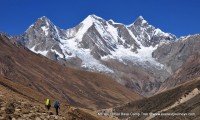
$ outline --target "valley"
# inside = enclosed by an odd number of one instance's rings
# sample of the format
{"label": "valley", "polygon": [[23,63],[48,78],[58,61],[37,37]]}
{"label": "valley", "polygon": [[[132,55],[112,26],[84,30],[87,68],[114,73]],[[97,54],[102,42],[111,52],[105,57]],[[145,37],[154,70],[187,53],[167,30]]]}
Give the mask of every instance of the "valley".
{"label": "valley", "polygon": [[[166,33],[151,25],[140,15],[131,25],[126,25],[102,18],[92,14],[85,18],[81,23],[74,27],[69,29],[62,29],[53,24],[48,18],[44,16],[38,19],[22,34],[14,36],[4,33],[0,33],[0,108],[0,119],[36,119],[83,120],[116,120],[121,119],[136,120],[172,120],[177,119],[196,120],[200,119],[199,109],[200,85],[200,71],[199,67],[200,61],[200,35],[196,34],[180,37],[179,38],[170,33]],[[54,100],[58,99],[63,107],[59,116],[54,115],[52,108],[50,113],[45,110],[44,105],[44,101],[48,98]]]}

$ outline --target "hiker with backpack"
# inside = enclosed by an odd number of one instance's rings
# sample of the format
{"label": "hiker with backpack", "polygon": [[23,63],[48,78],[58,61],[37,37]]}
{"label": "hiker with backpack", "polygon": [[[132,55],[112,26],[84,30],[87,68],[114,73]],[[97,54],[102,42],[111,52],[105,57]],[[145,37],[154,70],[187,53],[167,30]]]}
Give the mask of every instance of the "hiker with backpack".
{"label": "hiker with backpack", "polygon": [[51,106],[50,99],[47,99],[45,105],[48,110],[48,112]]}
{"label": "hiker with backpack", "polygon": [[58,109],[60,108],[60,104],[59,101],[56,100],[54,104],[54,107],[56,111],[56,115],[58,115]]}

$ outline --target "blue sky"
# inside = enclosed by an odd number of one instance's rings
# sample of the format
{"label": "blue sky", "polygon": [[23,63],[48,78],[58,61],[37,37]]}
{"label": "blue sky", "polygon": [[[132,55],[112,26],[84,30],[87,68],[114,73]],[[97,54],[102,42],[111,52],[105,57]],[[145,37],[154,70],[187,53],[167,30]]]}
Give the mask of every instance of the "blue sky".
{"label": "blue sky", "polygon": [[156,27],[166,32],[169,32],[178,36],[183,36],[191,34],[200,33],[200,0],[1,0],[0,5],[0,32],[6,32],[12,35],[22,34],[26,29],[40,17],[47,16],[54,24],[63,29],[74,27],[90,14],[94,14],[103,18],[107,20],[112,19],[116,22],[127,24],[127,25],[133,23],[136,18],[141,15],[151,24]]}

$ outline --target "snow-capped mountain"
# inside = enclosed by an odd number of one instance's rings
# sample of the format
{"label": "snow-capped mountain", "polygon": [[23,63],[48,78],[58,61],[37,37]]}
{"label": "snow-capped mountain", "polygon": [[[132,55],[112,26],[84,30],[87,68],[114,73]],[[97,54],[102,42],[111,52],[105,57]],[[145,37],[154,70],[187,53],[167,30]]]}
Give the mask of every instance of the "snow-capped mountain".
{"label": "snow-capped mountain", "polygon": [[160,43],[175,40],[176,38],[175,36],[169,33],[166,33],[157,28],[156,28],[151,25],[141,16],[136,19],[134,23],[130,25],[126,25],[119,23],[117,23],[112,20],[107,21],[95,15],[90,15],[86,18],[78,25],[76,27],[65,30],[61,29],[53,24],[47,17],[41,17],[25,31],[25,33],[21,35],[16,37],[19,42],[24,45],[32,51],[36,53],[41,54],[47,57],[60,63],[65,65],[87,70],[100,72],[111,75],[114,78],[119,82],[128,87],[142,94],[150,94],[154,92],[156,87],[158,87],[161,81],[164,81],[170,74],[167,70],[164,65],[156,61],[152,56],[153,51],[157,48]]}

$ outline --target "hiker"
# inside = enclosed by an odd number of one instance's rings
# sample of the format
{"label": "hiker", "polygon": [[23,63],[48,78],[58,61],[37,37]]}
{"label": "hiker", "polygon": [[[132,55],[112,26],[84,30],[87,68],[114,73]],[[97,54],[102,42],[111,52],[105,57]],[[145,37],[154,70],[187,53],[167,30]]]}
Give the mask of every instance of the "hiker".
{"label": "hiker", "polygon": [[48,110],[48,112],[51,106],[50,100],[48,99],[47,98],[45,105]]}
{"label": "hiker", "polygon": [[56,100],[54,104],[54,108],[56,109],[56,115],[58,115],[58,109],[60,108],[60,104],[59,101]]}

